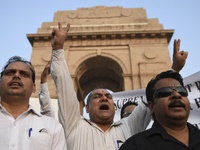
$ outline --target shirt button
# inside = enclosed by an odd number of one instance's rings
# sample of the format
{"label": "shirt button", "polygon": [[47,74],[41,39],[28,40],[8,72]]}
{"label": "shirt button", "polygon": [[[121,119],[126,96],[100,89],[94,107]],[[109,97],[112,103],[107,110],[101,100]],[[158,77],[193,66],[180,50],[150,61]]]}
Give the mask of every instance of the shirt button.
{"label": "shirt button", "polygon": [[12,144],[12,147],[15,147],[15,144]]}
{"label": "shirt button", "polygon": [[16,126],[16,123],[14,123],[14,126]]}

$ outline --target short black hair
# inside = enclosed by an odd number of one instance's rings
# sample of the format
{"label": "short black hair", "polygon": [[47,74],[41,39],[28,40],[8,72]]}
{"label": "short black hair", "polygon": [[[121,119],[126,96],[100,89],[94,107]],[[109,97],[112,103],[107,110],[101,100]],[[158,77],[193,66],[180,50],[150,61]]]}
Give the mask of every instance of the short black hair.
{"label": "short black hair", "polygon": [[123,105],[121,109],[121,120],[123,118],[124,110],[127,106],[132,105],[137,105],[135,106],[139,105],[135,102],[129,101]]}
{"label": "short black hair", "polygon": [[93,89],[89,94],[87,98],[87,103],[86,104],[87,106],[90,102],[91,96],[93,91],[98,89],[102,89],[109,90],[103,87],[97,87]]}
{"label": "short black hair", "polygon": [[183,80],[183,79],[180,74],[174,71],[170,70],[163,72],[157,75],[155,78],[151,79],[147,85],[146,90],[146,95],[147,101],[152,101],[153,103],[153,95],[155,91],[155,87],[154,86],[156,83],[157,82],[162,79],[167,78],[172,78],[176,80],[180,83],[182,87],[184,87]]}
{"label": "short black hair", "polygon": [[10,58],[2,69],[0,77],[1,79],[6,69],[11,63],[19,61],[20,62],[22,62],[26,64],[30,69],[32,73],[32,80],[34,84],[35,82],[35,71],[33,65],[32,66],[31,62],[28,61],[19,56],[14,56]]}

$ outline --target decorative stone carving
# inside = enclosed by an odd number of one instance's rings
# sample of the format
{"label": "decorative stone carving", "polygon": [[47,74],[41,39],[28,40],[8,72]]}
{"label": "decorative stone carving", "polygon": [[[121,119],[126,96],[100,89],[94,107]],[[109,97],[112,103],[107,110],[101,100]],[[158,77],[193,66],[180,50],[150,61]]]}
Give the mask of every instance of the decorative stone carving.
{"label": "decorative stone carving", "polygon": [[147,50],[144,52],[144,56],[148,59],[155,59],[157,54],[155,54],[157,53],[151,50]]}
{"label": "decorative stone carving", "polygon": [[130,12],[132,11],[128,9],[126,10],[123,9],[121,13],[122,15],[126,17],[130,16],[132,12]]}
{"label": "decorative stone carving", "polygon": [[78,12],[74,12],[76,11],[68,13],[68,17],[71,19],[77,18],[78,14]]}
{"label": "decorative stone carving", "polygon": [[42,59],[47,62],[51,60],[51,54],[50,53],[46,53],[46,52],[42,54]]}

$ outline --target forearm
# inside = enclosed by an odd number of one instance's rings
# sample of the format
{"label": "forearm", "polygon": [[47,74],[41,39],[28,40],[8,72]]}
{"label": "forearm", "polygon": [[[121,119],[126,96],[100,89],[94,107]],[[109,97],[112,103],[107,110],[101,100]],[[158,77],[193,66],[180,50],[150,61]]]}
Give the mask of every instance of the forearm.
{"label": "forearm", "polygon": [[145,104],[141,102],[142,103],[139,103],[137,107],[133,110],[132,114],[129,116],[127,120],[130,128],[131,129],[131,133],[132,135],[145,130],[149,123],[150,123],[151,119],[151,112],[147,106],[145,106]]}
{"label": "forearm", "polygon": [[54,110],[52,106],[51,101],[49,94],[47,83],[42,83],[44,84],[40,84],[40,91],[38,95],[40,104],[41,106],[41,112],[39,112],[43,115],[50,116],[48,117],[53,117],[53,118],[55,117]]}

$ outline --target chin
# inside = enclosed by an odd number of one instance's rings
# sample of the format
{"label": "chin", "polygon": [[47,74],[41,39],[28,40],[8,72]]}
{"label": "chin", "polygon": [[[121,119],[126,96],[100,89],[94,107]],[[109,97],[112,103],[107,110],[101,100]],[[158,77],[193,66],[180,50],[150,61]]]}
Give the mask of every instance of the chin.
{"label": "chin", "polygon": [[187,122],[188,116],[189,115],[175,115],[177,116],[172,116],[172,118],[178,121],[178,120],[182,121],[180,120],[186,120]]}

